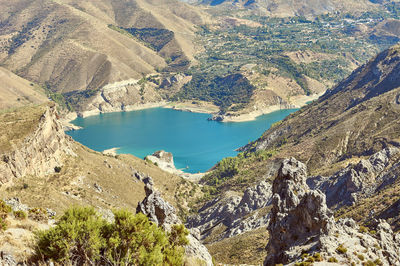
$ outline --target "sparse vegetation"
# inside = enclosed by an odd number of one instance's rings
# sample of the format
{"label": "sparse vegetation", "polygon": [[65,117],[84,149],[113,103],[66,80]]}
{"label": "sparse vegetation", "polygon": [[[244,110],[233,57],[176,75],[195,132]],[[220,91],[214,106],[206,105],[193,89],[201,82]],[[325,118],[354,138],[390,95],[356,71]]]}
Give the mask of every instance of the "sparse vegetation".
{"label": "sparse vegetation", "polygon": [[14,217],[18,220],[25,220],[27,217],[27,213],[21,210],[17,210],[19,211],[14,211],[13,213]]}
{"label": "sparse vegetation", "polygon": [[189,231],[182,225],[175,225],[169,233],[148,220],[146,216],[142,214],[134,215],[128,211],[122,210],[114,211],[115,219],[114,223],[109,223],[100,217],[92,207],[73,207],[65,212],[54,228],[36,233],[36,259],[51,259],[60,263],[99,264],[110,263],[114,265],[183,265],[184,246],[188,243],[187,237]]}
{"label": "sparse vegetation", "polygon": [[339,262],[338,261],[335,257],[330,257],[328,260],[328,262],[335,263]]}
{"label": "sparse vegetation", "polygon": [[346,254],[347,252],[347,248],[344,247],[343,244],[340,244],[336,249],[336,251],[340,254]]}

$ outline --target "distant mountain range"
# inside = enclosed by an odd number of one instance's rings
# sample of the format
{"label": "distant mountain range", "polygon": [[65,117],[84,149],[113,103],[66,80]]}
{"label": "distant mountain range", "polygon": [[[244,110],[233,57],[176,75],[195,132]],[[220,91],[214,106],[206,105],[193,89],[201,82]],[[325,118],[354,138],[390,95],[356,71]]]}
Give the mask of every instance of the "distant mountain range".
{"label": "distant mountain range", "polygon": [[[1,65],[30,80],[41,84],[45,84],[54,91],[65,93],[74,90],[96,89],[107,84],[131,78],[139,79],[144,75],[156,72],[155,69],[171,68],[182,69],[189,65],[196,50],[192,42],[194,35],[194,26],[203,23],[207,20],[207,16],[199,10],[188,5],[174,0],[148,1],[144,0],[126,1],[119,0],[85,1],[68,0],[56,1],[45,0],[41,1],[25,0],[10,1],[0,1],[0,61]],[[166,39],[162,44],[153,43],[157,37]]]}
{"label": "distant mountain range", "polygon": [[335,12],[335,11],[356,13],[369,10],[373,10],[380,5],[392,1],[381,0],[383,1],[364,0],[356,1],[352,0],[348,1],[338,0],[233,0],[199,0],[198,4],[206,5],[216,7],[220,6],[254,10],[259,12],[258,14],[277,16],[314,16],[329,12]]}

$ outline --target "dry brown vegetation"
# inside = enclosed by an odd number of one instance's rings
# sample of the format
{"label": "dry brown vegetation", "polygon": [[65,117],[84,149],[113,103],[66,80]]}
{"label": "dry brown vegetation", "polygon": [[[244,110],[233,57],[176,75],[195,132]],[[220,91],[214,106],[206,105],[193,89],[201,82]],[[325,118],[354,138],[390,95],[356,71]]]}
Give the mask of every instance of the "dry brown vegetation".
{"label": "dry brown vegetation", "polygon": [[[74,1],[70,0],[56,1],[41,1],[19,0],[8,3],[4,2],[0,3],[0,13],[3,22],[0,34],[0,41],[2,45],[0,52],[0,62],[9,69],[32,81],[42,84],[47,83],[53,89],[64,92],[88,89],[96,89],[106,84],[130,78],[141,78],[143,74],[154,73],[156,68],[163,68],[167,65],[165,59],[179,52],[192,59],[195,51],[192,42],[194,35],[194,25],[201,23],[208,19],[206,15],[188,5],[174,0],[164,1],[146,1],[142,0],[132,1]],[[112,29],[108,25],[113,25],[128,28],[152,28],[167,29],[174,32],[175,38],[158,53],[137,40]]]}
{"label": "dry brown vegetation", "polygon": [[16,146],[23,141],[25,137],[33,133],[36,128],[41,117],[45,110],[45,105],[39,106],[31,106],[23,107],[15,109],[4,110],[0,111],[0,152],[4,153],[10,150],[14,146]]}

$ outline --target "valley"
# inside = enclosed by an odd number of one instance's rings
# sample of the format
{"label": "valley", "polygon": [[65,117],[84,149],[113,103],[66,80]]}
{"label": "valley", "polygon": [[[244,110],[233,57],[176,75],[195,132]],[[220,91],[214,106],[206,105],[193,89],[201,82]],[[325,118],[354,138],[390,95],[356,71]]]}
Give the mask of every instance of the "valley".
{"label": "valley", "polygon": [[400,122],[400,1],[285,0],[245,1],[106,0],[94,1],[58,0],[17,0],[0,3],[0,264],[14,266],[19,264],[136,265],[331,265],[400,265]]}

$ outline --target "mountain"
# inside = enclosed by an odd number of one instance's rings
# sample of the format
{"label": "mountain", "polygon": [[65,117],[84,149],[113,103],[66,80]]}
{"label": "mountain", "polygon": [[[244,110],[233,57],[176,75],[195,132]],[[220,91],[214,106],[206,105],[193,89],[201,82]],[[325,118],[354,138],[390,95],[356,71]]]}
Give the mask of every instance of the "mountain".
{"label": "mountain", "polygon": [[16,75],[8,70],[4,68],[0,67],[0,77],[1,81],[0,85],[0,89],[2,92],[0,95],[0,109],[5,109],[26,106],[24,105],[31,104],[38,104],[46,102],[47,98],[45,97],[43,89],[36,85]]}
{"label": "mountain", "polygon": [[308,165],[314,171],[318,168],[322,168],[350,158],[370,155],[390,145],[396,145],[398,138],[398,125],[396,117],[398,113],[400,81],[398,74],[400,70],[400,49],[398,45],[383,52],[366,64],[353,72],[349,77],[327,92],[319,99],[283,121],[278,125],[265,132],[263,136],[253,144],[253,150],[269,149],[279,147],[281,142],[281,154],[289,153],[294,154]]}
{"label": "mountain", "polygon": [[248,9],[263,13],[267,15],[278,16],[284,17],[285,16],[313,16],[335,11],[348,12],[360,12],[368,10],[373,10],[379,4],[374,1],[365,0],[359,1],[326,0],[314,0],[310,1],[304,0],[246,0],[242,1],[216,0],[204,0],[199,3],[205,5],[209,5],[215,7],[221,6],[228,7],[236,7]]}
{"label": "mountain", "polygon": [[381,53],[364,65],[355,70],[350,76],[334,87],[318,99],[274,125],[257,140],[245,146],[237,157],[227,158],[218,163],[213,170],[200,180],[209,197],[197,202],[198,213],[188,218],[188,226],[199,229],[204,242],[218,261],[225,263],[260,263],[267,254],[261,245],[267,241],[269,232],[265,228],[271,218],[271,208],[273,208],[273,184],[284,158],[293,157],[306,165],[308,170],[307,186],[322,191],[327,205],[334,213],[335,218],[352,218],[360,226],[366,226],[372,231],[376,229],[378,219],[385,219],[394,231],[399,231],[399,196],[397,192],[400,186],[399,173],[399,164],[400,130],[398,120],[400,109],[400,78],[400,46],[395,46]]}
{"label": "mountain", "polygon": [[[155,69],[169,68],[179,70],[189,65],[195,51],[192,41],[194,37],[194,26],[203,23],[207,19],[205,15],[186,4],[175,1],[118,1],[48,1],[18,0],[11,3],[1,1],[0,6],[0,40],[1,44],[0,63],[8,69],[31,81],[44,85],[53,91],[65,93],[73,91],[95,90],[107,84],[132,78],[139,79],[145,74],[156,73]],[[160,38],[166,39],[163,43],[155,43]]]}
{"label": "mountain", "polygon": [[[157,203],[162,202],[175,217],[187,211],[186,199],[192,197],[181,194],[181,191],[192,191],[197,194],[202,193],[196,185],[176,175],[165,172],[151,162],[140,159],[130,155],[112,155],[94,151],[74,141],[65,134],[63,125],[61,125],[59,107],[45,97],[44,92],[40,87],[4,69],[0,69],[0,150],[0,199],[1,210],[0,249],[3,255],[0,259],[0,265],[15,265],[19,262],[33,259],[35,252],[32,245],[37,230],[45,230],[53,227],[61,215],[72,206],[92,206],[105,220],[113,220],[112,210],[125,209],[135,213],[139,202],[146,204],[146,215],[153,221],[151,210],[157,209],[157,213],[152,215],[159,215]],[[188,242],[185,246],[185,262],[189,265],[196,265],[201,261],[211,266],[211,257],[206,249],[196,238],[196,231],[188,235]],[[151,186],[152,196],[146,197],[145,187]],[[178,218],[175,222],[182,223]]]}

